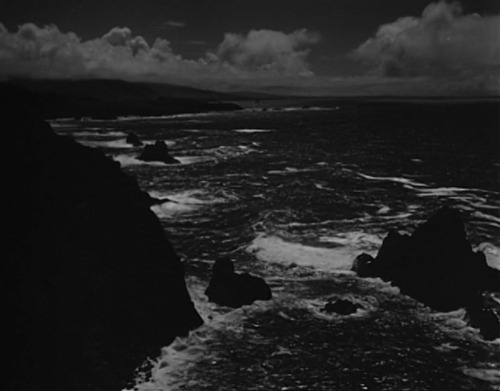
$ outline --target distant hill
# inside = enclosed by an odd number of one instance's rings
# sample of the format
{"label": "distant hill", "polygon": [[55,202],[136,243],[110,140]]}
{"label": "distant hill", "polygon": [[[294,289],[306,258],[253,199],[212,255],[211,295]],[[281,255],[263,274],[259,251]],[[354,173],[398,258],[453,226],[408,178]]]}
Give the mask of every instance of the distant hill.
{"label": "distant hill", "polygon": [[136,83],[116,80],[12,80],[0,84],[0,91],[5,98],[13,94],[24,95],[24,99],[34,107],[38,114],[45,118],[72,117],[113,118],[117,116],[134,115],[162,115],[209,111],[236,110],[242,108],[231,102],[245,97],[188,87],[172,85],[148,83]]}

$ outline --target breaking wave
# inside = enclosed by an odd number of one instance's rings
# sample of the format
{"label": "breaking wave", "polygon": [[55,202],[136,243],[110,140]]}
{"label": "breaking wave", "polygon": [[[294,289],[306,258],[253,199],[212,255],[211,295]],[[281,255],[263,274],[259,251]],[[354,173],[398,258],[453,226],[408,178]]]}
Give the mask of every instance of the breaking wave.
{"label": "breaking wave", "polygon": [[310,267],[320,271],[339,272],[348,272],[351,268],[354,260],[361,251],[372,252],[380,245],[381,241],[379,237],[358,232],[340,234],[335,237],[320,237],[318,241],[335,245],[327,247],[312,246],[286,240],[276,235],[259,234],[247,248],[247,252],[254,254],[260,260],[266,262],[282,264],[286,266],[295,266]]}

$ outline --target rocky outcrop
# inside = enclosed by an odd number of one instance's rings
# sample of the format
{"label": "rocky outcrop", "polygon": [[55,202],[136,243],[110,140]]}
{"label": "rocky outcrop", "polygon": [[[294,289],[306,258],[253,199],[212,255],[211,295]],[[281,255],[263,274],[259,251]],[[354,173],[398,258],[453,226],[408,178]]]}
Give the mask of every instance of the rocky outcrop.
{"label": "rocky outcrop", "polygon": [[234,272],[234,266],[230,259],[221,258],[216,261],[212,270],[212,278],[208,287],[205,292],[209,300],[218,304],[235,308],[251,304],[257,300],[268,300],[272,298],[272,294],[270,289],[266,282],[261,278],[245,273],[242,274]]}
{"label": "rocky outcrop", "polygon": [[180,161],[172,157],[169,153],[167,145],[164,141],[157,140],[154,144],[145,146],[141,154],[136,159],[149,162],[162,162],[166,164],[180,164]]}
{"label": "rocky outcrop", "polygon": [[[488,266],[483,252],[474,252],[467,240],[463,224],[459,212],[450,208],[442,208],[429,220],[417,228],[411,236],[392,231],[385,238],[376,258],[361,253],[352,267],[360,277],[379,277],[399,287],[402,292],[437,310],[448,311],[460,308],[467,308],[475,313],[482,313],[482,306],[478,304],[478,296],[487,291],[500,291],[500,272]],[[485,317],[475,315],[476,319]]]}
{"label": "rocky outcrop", "polygon": [[168,240],[159,221],[149,208],[151,200],[138,186],[134,180],[122,173],[119,165],[97,150],[82,146],[68,138],[56,135],[47,123],[22,116],[2,126],[3,191],[2,214],[3,234],[2,285],[5,289],[3,315],[5,332],[3,390],[121,390],[133,377],[135,368],[149,356],[153,358],[177,336],[183,335],[202,324],[186,289],[182,264]]}
{"label": "rocky outcrop", "polygon": [[136,147],[144,145],[143,144],[143,143],[135,132],[131,132],[127,135],[126,139],[126,143]]}

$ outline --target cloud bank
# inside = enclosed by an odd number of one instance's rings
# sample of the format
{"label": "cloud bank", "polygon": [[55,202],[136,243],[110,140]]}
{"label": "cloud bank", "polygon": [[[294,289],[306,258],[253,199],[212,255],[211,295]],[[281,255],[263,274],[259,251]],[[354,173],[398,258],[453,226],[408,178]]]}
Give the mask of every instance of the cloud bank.
{"label": "cloud bank", "polygon": [[285,34],[281,32],[269,30],[252,30],[245,36],[238,34],[226,33],[223,41],[217,49],[216,56],[226,62],[232,64],[239,69],[244,69],[248,71],[273,71],[281,74],[302,75],[312,75],[306,60],[309,53],[309,49],[301,50],[301,48],[319,42],[320,38],[319,34],[309,32],[305,29],[301,29],[289,34]]}
{"label": "cloud bank", "polygon": [[285,77],[303,77],[312,75],[307,59],[309,52],[308,47],[319,41],[319,35],[303,29],[287,34],[279,31],[267,30],[252,30],[246,35],[228,33],[216,48],[197,60],[185,59],[174,52],[169,41],[163,38],[157,38],[151,45],[141,36],[134,36],[128,27],[115,27],[101,37],[83,42],[76,34],[62,32],[54,25],[39,27],[31,23],[20,25],[16,32],[10,32],[0,23],[0,74],[6,77],[62,78],[94,78],[98,77],[148,81],[172,82],[190,84],[228,80],[278,79]]}
{"label": "cloud bank", "polygon": [[500,19],[499,15],[482,17],[476,14],[464,15],[460,4],[442,1],[428,5],[424,10],[421,17],[404,17],[380,27],[374,37],[369,39],[354,51],[354,58],[364,61],[371,67],[371,73],[382,76],[403,78],[414,77],[431,77],[442,80],[461,80],[476,84],[478,88],[498,89],[500,70]]}
{"label": "cloud bank", "polygon": [[[320,33],[301,29],[288,33],[269,29],[251,30],[245,34],[226,33],[220,42],[198,59],[187,59],[176,53],[167,39],[159,38],[149,42],[126,27],[115,27],[100,37],[85,41],[72,32],[62,32],[54,25],[40,27],[30,23],[19,26],[17,31],[9,31],[0,22],[0,79],[16,77],[80,79],[85,78],[114,78],[132,81],[146,81],[179,84],[219,90],[247,89],[286,94],[332,95],[483,95],[500,95],[500,15],[482,16],[475,14],[464,14],[459,4],[440,1],[427,6],[420,17],[408,16],[380,26],[375,34],[347,56],[338,59],[350,73],[342,75],[314,75],[309,56],[312,49],[321,39]],[[182,28],[183,22],[167,21],[164,26]],[[191,41],[187,44],[207,44],[202,41]]]}

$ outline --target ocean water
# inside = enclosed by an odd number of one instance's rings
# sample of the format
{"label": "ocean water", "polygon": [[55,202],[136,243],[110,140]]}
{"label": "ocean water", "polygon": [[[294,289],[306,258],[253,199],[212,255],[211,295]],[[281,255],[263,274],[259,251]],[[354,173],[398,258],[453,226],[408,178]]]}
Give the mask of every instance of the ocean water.
{"label": "ocean water", "polygon": [[[179,338],[148,364],[136,381],[138,390],[403,390],[500,389],[500,340],[486,342],[464,322],[464,312],[438,313],[401,294],[397,289],[377,279],[358,279],[350,270],[353,261],[362,251],[375,255],[389,228],[409,233],[441,206],[448,205],[460,209],[470,241],[477,250],[484,252],[491,267],[500,268],[500,135],[499,102],[365,102],[346,101],[307,107],[289,107],[271,110],[251,109],[240,111],[155,117],[129,117],[103,121],[54,120],[54,129],[88,146],[99,148],[122,165],[124,171],[135,177],[145,192],[168,201],[152,207],[184,263],[188,289],[206,324],[185,338]],[[222,255],[233,259],[237,270],[264,277],[273,290],[273,299],[234,310],[209,303],[204,295],[213,261]],[[129,146],[123,141],[129,132],[135,132],[146,144],[163,139],[181,164],[144,163],[136,159],[142,148]],[[356,313],[346,316],[325,314],[322,309],[329,300],[346,296],[361,306]]]}

